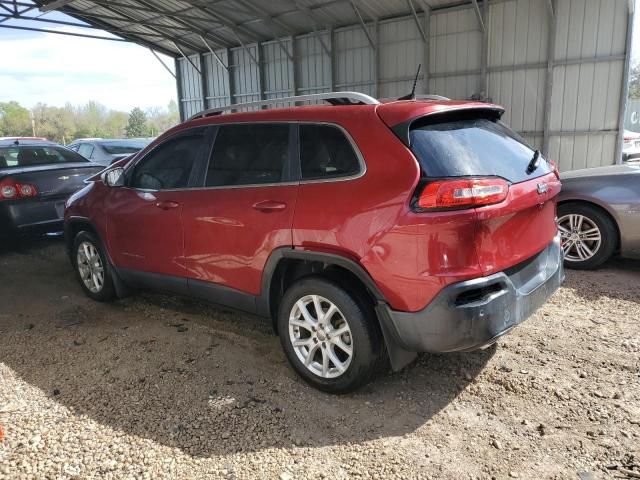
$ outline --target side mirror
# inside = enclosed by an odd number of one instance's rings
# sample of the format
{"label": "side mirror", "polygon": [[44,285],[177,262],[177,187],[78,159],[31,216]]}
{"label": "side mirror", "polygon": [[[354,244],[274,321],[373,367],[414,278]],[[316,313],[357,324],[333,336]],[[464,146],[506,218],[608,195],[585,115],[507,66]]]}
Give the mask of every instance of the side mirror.
{"label": "side mirror", "polygon": [[124,168],[120,167],[116,167],[108,170],[102,174],[102,180],[104,184],[110,187],[119,187],[124,186],[124,178],[125,180],[124,172]]}

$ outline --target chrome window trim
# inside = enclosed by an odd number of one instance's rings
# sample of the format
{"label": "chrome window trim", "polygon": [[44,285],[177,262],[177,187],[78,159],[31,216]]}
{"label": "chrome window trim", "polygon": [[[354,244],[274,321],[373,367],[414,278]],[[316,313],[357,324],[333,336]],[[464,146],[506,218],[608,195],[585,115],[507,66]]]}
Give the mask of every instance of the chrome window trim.
{"label": "chrome window trim", "polygon": [[229,125],[248,124],[246,125],[261,124],[277,124],[318,125],[329,126],[337,128],[345,135],[355,153],[359,163],[360,169],[358,173],[352,175],[331,177],[319,179],[303,180],[288,182],[267,183],[221,186],[198,186],[175,189],[157,190],[139,189],[126,186],[119,188],[126,188],[130,190],[148,193],[212,190],[265,187],[288,186],[350,181],[364,177],[368,169],[362,153],[350,133],[342,126],[333,122],[307,120],[303,121],[293,120],[279,120],[273,121],[262,120],[258,121],[235,121],[220,123],[212,123],[205,126],[201,125],[182,130],[164,140],[127,168],[132,168],[167,141],[185,132],[195,129],[218,127]]}

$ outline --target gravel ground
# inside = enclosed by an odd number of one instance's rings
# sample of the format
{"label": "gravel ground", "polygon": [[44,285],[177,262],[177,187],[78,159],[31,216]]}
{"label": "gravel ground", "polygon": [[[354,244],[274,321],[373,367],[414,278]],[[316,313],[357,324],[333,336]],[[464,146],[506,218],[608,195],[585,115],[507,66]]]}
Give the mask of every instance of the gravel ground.
{"label": "gravel ground", "polygon": [[640,262],[615,260],[598,272],[568,272],[566,284],[541,311],[489,350],[475,353],[425,356],[399,374],[387,373],[357,394],[337,397],[317,392],[299,380],[288,366],[277,340],[263,320],[185,299],[144,293],[107,306],[87,300],[76,282],[59,239],[23,245],[19,251],[0,253],[0,424],[5,434],[0,443],[0,478],[78,478],[238,478],[435,478],[439,479],[542,478],[570,479],[629,478],[621,469],[640,471]]}

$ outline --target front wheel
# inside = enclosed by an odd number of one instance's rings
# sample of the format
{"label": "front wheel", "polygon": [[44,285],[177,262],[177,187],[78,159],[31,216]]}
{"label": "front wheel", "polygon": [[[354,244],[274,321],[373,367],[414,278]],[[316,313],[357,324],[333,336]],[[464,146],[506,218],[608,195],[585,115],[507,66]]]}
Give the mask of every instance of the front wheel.
{"label": "front wheel", "polygon": [[307,277],[300,280],[287,290],[281,302],[278,317],[278,330],[282,345],[288,360],[296,371],[303,379],[316,388],[331,393],[346,393],[354,390],[371,380],[376,373],[383,350],[383,344],[374,311],[355,295],[348,292],[335,283],[320,277]]}
{"label": "front wheel", "polygon": [[89,297],[97,301],[106,302],[115,298],[115,291],[108,263],[100,242],[94,234],[82,231],[75,237],[72,253],[72,260],[77,276],[84,291]]}

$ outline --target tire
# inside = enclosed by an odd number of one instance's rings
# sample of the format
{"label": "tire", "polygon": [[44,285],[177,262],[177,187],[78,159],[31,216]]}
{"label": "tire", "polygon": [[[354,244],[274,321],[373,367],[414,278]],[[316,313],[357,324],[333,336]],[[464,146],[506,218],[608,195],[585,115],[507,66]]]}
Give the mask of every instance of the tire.
{"label": "tire", "polygon": [[[320,276],[309,276],[299,280],[286,291],[280,304],[278,316],[278,330],[282,346],[287,357],[294,370],[310,385],[322,391],[338,394],[347,393],[357,389],[372,380],[379,369],[384,350],[384,344],[375,313],[366,303],[334,282]],[[305,316],[300,308],[300,301],[317,324],[316,299],[320,302],[320,308],[325,316],[334,305],[336,309],[329,319],[324,319],[325,329],[313,331],[309,328],[312,323],[304,320]],[[313,355],[307,367],[304,362],[313,348]],[[293,342],[295,338],[307,344],[294,347]],[[290,324],[290,317],[295,319],[295,324]],[[328,365],[325,370],[325,357]]]}
{"label": "tire", "polygon": [[[75,236],[71,256],[72,263],[78,279],[81,286],[86,295],[92,299],[101,302],[108,302],[114,300],[116,296],[112,277],[110,267],[101,242],[94,234],[86,231],[82,231]],[[91,252],[91,256],[87,257],[87,251]],[[100,277],[101,272],[102,282],[99,281]],[[88,259],[94,260],[89,263]]]}
{"label": "tire", "polygon": [[[582,270],[596,269],[612,256],[618,244],[618,233],[616,225],[609,215],[599,208],[585,203],[571,202],[558,206],[558,222],[562,238],[563,249],[565,256],[564,265],[568,268]],[[572,218],[581,220],[578,228],[570,228],[576,226],[576,219],[572,225]],[[599,235],[599,243],[587,239],[594,238]],[[576,241],[582,242],[582,245],[586,246],[587,250],[577,245]],[[582,241],[575,236],[584,235]],[[567,241],[572,241],[573,245],[568,245]]]}

